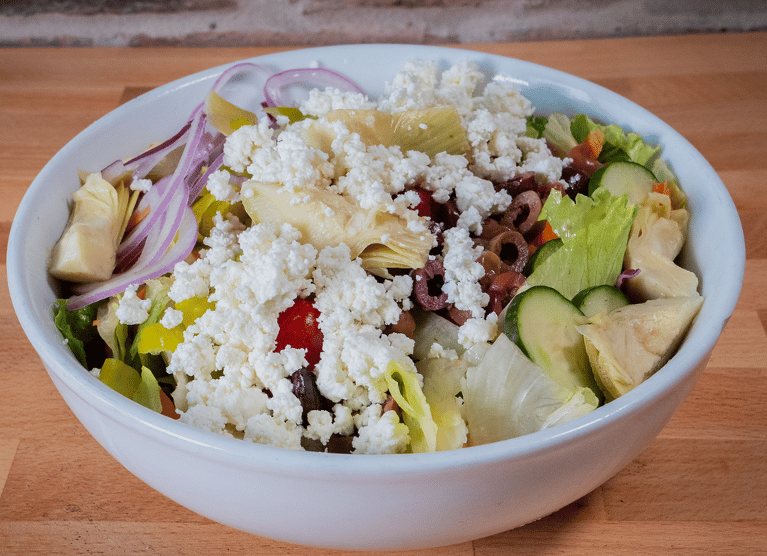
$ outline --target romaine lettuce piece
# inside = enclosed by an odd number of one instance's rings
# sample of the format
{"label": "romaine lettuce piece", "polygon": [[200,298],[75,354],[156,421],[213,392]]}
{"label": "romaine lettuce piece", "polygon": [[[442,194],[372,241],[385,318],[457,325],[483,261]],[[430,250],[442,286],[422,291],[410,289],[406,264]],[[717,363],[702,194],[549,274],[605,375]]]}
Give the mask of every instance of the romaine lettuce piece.
{"label": "romaine lettuce piece", "polygon": [[554,146],[557,151],[555,154],[561,158],[566,157],[570,150],[578,145],[579,142],[573,137],[570,127],[571,123],[569,118],[563,114],[559,113],[552,113],[549,117],[540,136],[545,139]]}
{"label": "romaine lettuce piece", "polygon": [[465,386],[462,392],[465,405],[464,414],[469,428],[469,443],[474,446],[513,438],[539,431],[589,413],[598,406],[598,399],[589,388],[580,388],[573,391],[555,382],[538,366],[531,362],[509,338],[502,334],[494,342],[479,365],[467,369]]}
{"label": "romaine lettuce piece", "polygon": [[424,380],[423,391],[437,427],[436,451],[459,449],[466,443],[468,430],[462,415],[462,400],[460,396],[462,381],[469,366],[468,362],[462,359],[430,358],[417,363],[416,367]]}
{"label": "romaine lettuce piece", "polygon": [[94,339],[98,337],[97,327],[93,324],[96,319],[98,308],[103,303],[95,303],[76,310],[68,310],[66,307],[67,299],[59,299],[54,306],[54,323],[61,333],[70,349],[77,359],[85,368],[89,368],[86,346]]}
{"label": "romaine lettuce piece", "polygon": [[593,198],[578,194],[575,202],[555,190],[551,192],[542,210],[540,218],[548,220],[554,231],[563,241],[562,246],[538,265],[529,276],[525,286],[544,285],[554,288],[570,300],[579,292],[591,286],[615,283],[622,269],[623,258],[632,223],[638,207],[629,203],[626,196],[615,197],[601,187],[594,194]]}
{"label": "romaine lettuce piece", "polygon": [[596,129],[601,130],[604,134],[604,147],[598,161],[605,163],[622,160],[629,160],[645,166],[660,150],[660,146],[652,146],[646,143],[641,136],[633,132],[627,133],[619,126],[615,124],[603,125],[598,124],[585,114],[580,114],[573,117],[570,127],[571,132],[576,142],[580,143],[587,137],[590,132]]}

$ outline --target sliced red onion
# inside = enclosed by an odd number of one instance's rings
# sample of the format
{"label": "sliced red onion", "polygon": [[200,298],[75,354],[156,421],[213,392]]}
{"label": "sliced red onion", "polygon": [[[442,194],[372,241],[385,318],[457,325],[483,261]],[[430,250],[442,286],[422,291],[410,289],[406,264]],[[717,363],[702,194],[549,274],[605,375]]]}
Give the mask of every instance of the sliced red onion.
{"label": "sliced red onion", "polygon": [[77,294],[69,299],[66,307],[71,310],[75,310],[122,292],[129,286],[135,284],[142,284],[151,279],[159,277],[172,271],[176,264],[186,258],[195,246],[198,234],[198,230],[195,216],[190,207],[184,206],[182,219],[178,231],[178,237],[174,245],[154,264],[140,268],[135,267],[104,282],[93,283],[76,288]]}
{"label": "sliced red onion", "polygon": [[[208,167],[207,169],[199,179],[190,186],[189,201],[190,206],[199,195],[202,190],[206,185],[211,174],[220,169],[223,165],[224,155],[222,151]],[[220,150],[223,151],[223,143]]]}
{"label": "sliced red onion", "polygon": [[211,89],[229,102],[243,109],[252,111],[261,110],[261,104],[263,100],[263,90],[268,79],[274,72],[262,66],[247,62],[236,64],[224,71],[217,79]]}
{"label": "sliced red onion", "polygon": [[133,158],[127,161],[117,160],[102,170],[101,174],[103,178],[113,184],[122,176],[126,174],[131,174],[134,180],[143,178],[166,156],[172,151],[183,144],[186,140],[192,121],[190,120],[171,138],[145,151]]}
{"label": "sliced red onion", "polygon": [[124,237],[117,251],[116,263],[118,267],[127,268],[127,261],[131,258],[135,258],[134,253],[141,250],[148,233],[157,223],[159,219],[163,217],[164,212],[175,192],[170,186],[172,179],[172,174],[155,183],[141,198],[135,210],[140,212],[149,208],[149,214],[130,231],[128,235]]}
{"label": "sliced red onion", "polygon": [[347,77],[337,72],[324,68],[301,68],[282,71],[275,74],[267,79],[264,89],[264,95],[267,106],[297,106],[300,102],[293,99],[287,91],[288,87],[302,86],[306,89],[331,87],[345,92],[350,91],[364,94],[364,90],[358,85]]}
{"label": "sliced red onion", "polygon": [[622,289],[626,281],[640,274],[640,269],[626,269],[620,273],[617,279],[615,284],[617,288]]}

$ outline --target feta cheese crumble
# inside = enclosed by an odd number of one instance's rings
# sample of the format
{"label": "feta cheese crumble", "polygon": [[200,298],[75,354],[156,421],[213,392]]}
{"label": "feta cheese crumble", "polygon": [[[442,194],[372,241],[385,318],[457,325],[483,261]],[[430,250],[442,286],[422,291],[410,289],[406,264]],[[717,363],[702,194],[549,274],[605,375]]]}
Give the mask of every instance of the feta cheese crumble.
{"label": "feta cheese crumble", "polygon": [[[540,184],[559,181],[564,162],[550,154],[545,141],[526,137],[526,120],[535,110],[512,83],[487,80],[477,66],[467,61],[442,71],[435,61],[412,61],[392,79],[379,99],[331,88],[311,90],[298,108],[306,118],[291,122],[284,116],[241,126],[225,138],[222,168],[208,174],[205,190],[224,207],[200,232],[201,244],[191,257],[176,264],[165,288],[169,300],[162,313],[153,309],[153,318],[180,343],[163,355],[176,384],[172,397],[181,421],[205,431],[292,450],[335,450],[340,443],[349,452],[367,454],[398,453],[411,450],[414,433],[406,423],[412,409],[398,406],[403,392],[393,392],[391,367],[423,389],[424,381],[415,364],[423,359],[457,362],[465,352],[479,352],[499,334],[498,317],[490,303],[481,256],[485,248],[481,233],[492,217],[498,221],[511,206],[514,197],[498,184],[530,171]],[[450,107],[466,137],[459,151],[427,153],[376,137],[379,114]],[[415,271],[433,260],[440,270],[438,295],[446,297],[439,319],[456,311],[463,317],[445,346],[429,335],[416,350],[415,319],[425,306],[417,291],[429,290],[431,278]],[[134,284],[120,298],[115,313],[120,323],[133,326],[147,322],[153,301],[140,299]],[[369,216],[344,240],[320,245],[303,221],[287,221],[287,216],[303,213],[311,205],[312,233],[319,229],[327,238],[354,219],[353,211]],[[272,193],[285,199],[278,221],[268,221],[272,212],[250,210]],[[385,258],[407,250],[407,237],[420,245],[416,258],[398,266]],[[412,134],[440,134],[439,121],[406,122]],[[354,252],[351,244],[366,229],[377,231],[370,244]],[[289,322],[292,308],[308,305],[317,313]],[[362,265],[371,252],[384,260],[378,273]],[[194,319],[179,308],[184,301],[203,308]],[[133,190],[148,191],[151,180],[135,180]],[[334,111],[349,111],[349,119],[333,118]],[[455,397],[447,405],[461,407],[462,401]],[[376,227],[381,220],[392,226]]]}

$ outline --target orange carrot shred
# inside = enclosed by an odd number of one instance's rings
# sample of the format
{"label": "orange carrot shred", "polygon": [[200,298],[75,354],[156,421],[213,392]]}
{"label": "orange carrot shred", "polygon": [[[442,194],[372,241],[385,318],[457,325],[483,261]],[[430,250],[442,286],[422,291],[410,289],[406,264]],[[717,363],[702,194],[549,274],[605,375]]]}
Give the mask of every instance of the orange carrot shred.
{"label": "orange carrot shred", "polygon": [[551,226],[549,222],[547,221],[543,230],[530,244],[536,247],[536,248],[553,239],[557,239],[558,237]]}
{"label": "orange carrot shred", "polygon": [[595,129],[590,131],[587,137],[587,141],[589,149],[589,159],[596,160],[601,152],[604,144],[604,134],[600,129]]}
{"label": "orange carrot shred", "polygon": [[135,211],[131,216],[127,224],[126,230],[129,230],[136,226],[139,223],[151,213],[151,207],[147,206],[143,210],[139,211]]}
{"label": "orange carrot shred", "polygon": [[136,292],[136,296],[140,299],[145,299],[146,293],[146,284],[141,284],[143,285],[139,286]]}
{"label": "orange carrot shred", "polygon": [[667,183],[668,182],[658,182],[653,185],[653,192],[664,194],[666,195],[670,195],[670,189]]}

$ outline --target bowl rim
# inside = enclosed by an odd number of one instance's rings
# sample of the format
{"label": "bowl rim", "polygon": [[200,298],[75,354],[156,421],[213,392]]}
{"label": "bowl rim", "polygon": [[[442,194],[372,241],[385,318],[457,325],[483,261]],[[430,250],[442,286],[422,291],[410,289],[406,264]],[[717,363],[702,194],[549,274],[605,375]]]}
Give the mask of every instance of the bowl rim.
{"label": "bowl rim", "polygon": [[[361,44],[299,49],[258,56],[213,67],[164,84],[122,105],[94,122],[71,139],[43,168],[27,190],[14,218],[7,246],[7,276],[10,294],[20,324],[50,373],[55,375],[87,403],[106,416],[139,428],[142,432],[186,450],[205,448],[209,455],[236,465],[251,466],[260,461],[271,467],[276,464],[286,471],[298,472],[309,463],[329,473],[427,473],[437,470],[523,457],[568,445],[595,431],[642,410],[651,401],[668,394],[708,357],[738,300],[745,270],[745,247],[738,213],[726,188],[714,169],[688,141],[659,118],[631,101],[601,86],[576,76],[537,64],[504,56],[460,48],[397,44]],[[58,161],[70,154],[82,140],[99,128],[147,104],[196,83],[208,82],[226,68],[240,62],[285,64],[294,59],[338,58],[351,49],[369,55],[382,50],[409,59],[417,58],[489,60],[493,65],[508,66],[589,92],[620,106],[631,106],[665,137],[671,137],[710,174],[715,195],[733,225],[727,232],[733,248],[728,252],[730,288],[713,300],[706,299],[696,322],[708,321],[706,326],[694,326],[689,335],[696,338],[697,348],[685,341],[671,360],[663,368],[634,390],[584,416],[556,427],[513,439],[446,452],[421,454],[353,455],[295,451],[252,443],[199,430],[151,411],[123,397],[84,371],[61,341],[55,341],[33,317],[31,281],[25,273],[25,236],[23,224],[35,209],[35,199]]]}

